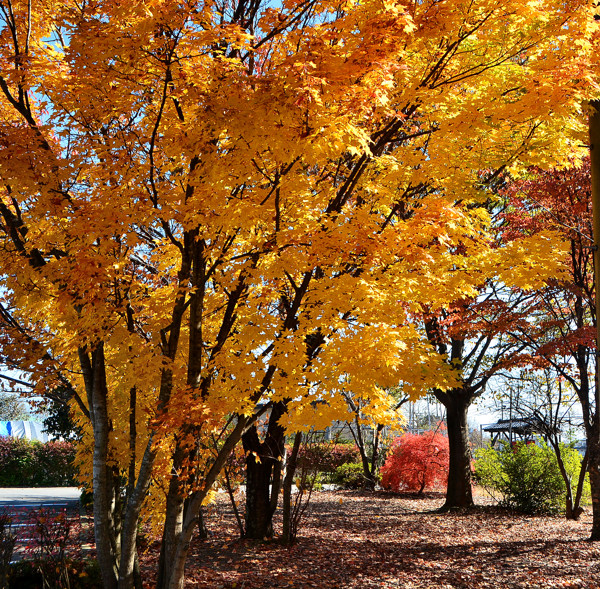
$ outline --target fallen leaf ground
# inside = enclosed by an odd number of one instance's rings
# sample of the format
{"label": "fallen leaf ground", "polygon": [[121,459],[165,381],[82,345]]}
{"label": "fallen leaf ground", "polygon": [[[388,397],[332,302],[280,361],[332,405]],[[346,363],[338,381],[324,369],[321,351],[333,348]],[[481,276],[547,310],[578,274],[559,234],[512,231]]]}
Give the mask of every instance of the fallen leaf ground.
{"label": "fallen leaf ground", "polygon": [[[206,520],[210,533],[208,540],[194,540],[188,561],[186,588],[210,589],[309,588],[399,588],[414,589],[559,588],[600,589],[600,544],[587,541],[591,528],[591,516],[589,508],[577,523],[560,517],[528,517],[509,512],[488,504],[466,512],[439,514],[434,511],[443,504],[443,494],[431,494],[424,498],[376,493],[337,491],[315,493],[302,525],[297,543],[289,549],[275,542],[240,540],[231,509],[224,500],[211,508]],[[156,554],[153,546],[143,557],[143,570],[154,570]]]}

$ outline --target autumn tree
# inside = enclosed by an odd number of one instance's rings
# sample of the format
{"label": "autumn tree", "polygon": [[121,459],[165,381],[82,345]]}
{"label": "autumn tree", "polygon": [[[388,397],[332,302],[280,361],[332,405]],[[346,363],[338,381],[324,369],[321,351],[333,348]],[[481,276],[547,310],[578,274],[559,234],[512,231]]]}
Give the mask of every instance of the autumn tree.
{"label": "autumn tree", "polygon": [[[501,372],[524,362],[523,353],[527,346],[513,332],[527,328],[529,315],[535,307],[532,292],[507,284],[496,278],[489,281],[478,297],[465,298],[436,313],[426,313],[423,318],[425,330],[432,345],[448,365],[454,367],[459,377],[458,384],[443,390],[436,388],[432,392],[446,410],[447,433],[449,440],[449,469],[444,510],[473,506],[471,464],[472,460],[468,422],[468,411],[473,402],[483,394],[491,378]],[[533,271],[528,278],[535,281],[528,286],[544,286],[543,275],[535,277]]]}
{"label": "autumn tree", "polygon": [[386,423],[374,423],[365,418],[363,411],[363,406],[367,401],[360,399],[355,400],[350,394],[344,393],[347,402],[353,419],[346,422],[360,455],[364,479],[366,487],[373,489],[377,483],[382,460],[385,438],[390,435],[385,428],[399,431],[406,425],[398,412],[403,405],[409,401],[409,397],[405,395],[398,389],[393,389],[390,396],[391,420]]}
{"label": "autumn tree", "polygon": [[554,371],[557,376],[565,380],[576,394],[581,406],[587,441],[593,516],[592,539],[600,539],[600,481],[596,475],[598,471],[597,457],[600,453],[600,424],[598,410],[598,392],[594,382],[597,367],[595,361],[595,296],[593,275],[592,234],[592,214],[589,158],[565,167],[548,170],[531,169],[527,176],[507,188],[510,206],[505,215],[506,222],[505,231],[509,236],[531,235],[551,227],[561,232],[569,245],[568,275],[559,281],[555,281],[539,292],[537,310],[530,323],[537,329],[522,330],[519,334],[528,347],[529,353],[538,366]]}
{"label": "autumn tree", "polygon": [[[44,392],[67,382],[92,459],[81,467],[93,482],[95,543],[104,589],[130,589],[136,575],[136,533],[144,514],[163,524],[158,588],[183,588],[185,561],[200,509],[232,449],[269,405],[290,399],[279,423],[294,432],[348,413],[340,387],[368,400],[367,409],[376,421],[383,421],[389,405],[384,389],[400,382],[416,390],[451,388],[457,382],[453,367],[440,362],[409,317],[420,309],[440,309],[463,296],[474,296],[498,262],[484,237],[488,220],[473,204],[481,199],[479,170],[553,162],[569,148],[580,98],[590,91],[590,35],[595,25],[587,2],[437,1],[412,3],[291,1],[271,6],[258,2],[136,1],[32,2],[0,1],[0,132],[1,222],[2,349]],[[317,328],[324,344],[313,362],[306,363],[306,340]],[[550,236],[539,236],[538,264],[550,266]],[[513,251],[515,267],[532,263]]]}
{"label": "autumn tree", "polygon": [[583,493],[587,464],[588,452],[585,453],[577,469],[571,468],[565,457],[574,452],[574,448],[563,445],[561,438],[569,431],[582,426],[581,417],[573,418],[573,408],[579,409],[578,397],[564,378],[558,377],[550,366],[543,370],[520,375],[522,386],[515,391],[514,408],[514,416],[534,420],[543,439],[554,452],[558,469],[564,482],[565,494],[565,515],[567,519],[579,519],[583,509],[580,505]]}

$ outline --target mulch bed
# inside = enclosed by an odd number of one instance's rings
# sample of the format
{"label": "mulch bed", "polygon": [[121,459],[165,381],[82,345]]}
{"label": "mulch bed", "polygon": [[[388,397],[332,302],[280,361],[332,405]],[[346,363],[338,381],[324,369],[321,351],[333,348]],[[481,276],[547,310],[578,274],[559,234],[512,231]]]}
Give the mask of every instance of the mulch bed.
{"label": "mulch bed", "polygon": [[[207,523],[210,533],[208,540],[194,540],[189,556],[186,577],[186,588],[210,589],[307,588],[399,588],[414,589],[559,588],[600,589],[600,544],[587,541],[592,526],[589,508],[577,523],[560,517],[529,517],[502,510],[478,497],[478,508],[464,512],[439,514],[434,511],[443,504],[443,494],[429,494],[425,498],[377,493],[337,491],[315,493],[300,530],[298,541],[290,548],[282,546],[276,541],[241,540],[230,508],[224,498],[209,510]],[[151,571],[155,571],[157,554],[154,543],[142,558],[142,568],[148,587],[152,587]]]}

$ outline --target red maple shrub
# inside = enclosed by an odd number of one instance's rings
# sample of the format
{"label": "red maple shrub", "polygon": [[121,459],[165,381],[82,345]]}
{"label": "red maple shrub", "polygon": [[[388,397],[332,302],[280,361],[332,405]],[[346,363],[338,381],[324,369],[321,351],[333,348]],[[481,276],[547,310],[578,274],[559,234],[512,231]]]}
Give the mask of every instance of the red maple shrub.
{"label": "red maple shrub", "polygon": [[449,449],[447,437],[437,432],[432,431],[422,434],[406,434],[394,440],[381,471],[381,486],[385,489],[396,491],[417,491],[420,495],[426,489],[445,484],[448,476],[449,458]]}

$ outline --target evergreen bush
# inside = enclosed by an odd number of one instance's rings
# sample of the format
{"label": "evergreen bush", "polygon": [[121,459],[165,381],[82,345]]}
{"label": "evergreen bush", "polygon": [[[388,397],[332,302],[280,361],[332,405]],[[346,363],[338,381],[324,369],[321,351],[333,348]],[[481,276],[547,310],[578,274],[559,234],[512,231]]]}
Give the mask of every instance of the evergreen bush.
{"label": "evergreen bush", "polygon": [[333,473],[332,480],[333,483],[344,489],[359,489],[363,487],[366,481],[363,468],[361,464],[353,463],[346,463],[336,468],[335,472]]}
{"label": "evergreen bush", "polygon": [[[554,513],[563,510],[566,487],[560,472],[556,456],[553,450],[545,444],[539,444],[519,442],[512,445],[505,443],[497,450],[489,447],[475,451],[475,469],[474,473],[476,482],[481,485],[504,506],[529,514]],[[567,470],[571,476],[576,477],[581,463],[581,458],[578,452],[571,447],[562,445],[561,451]]]}

